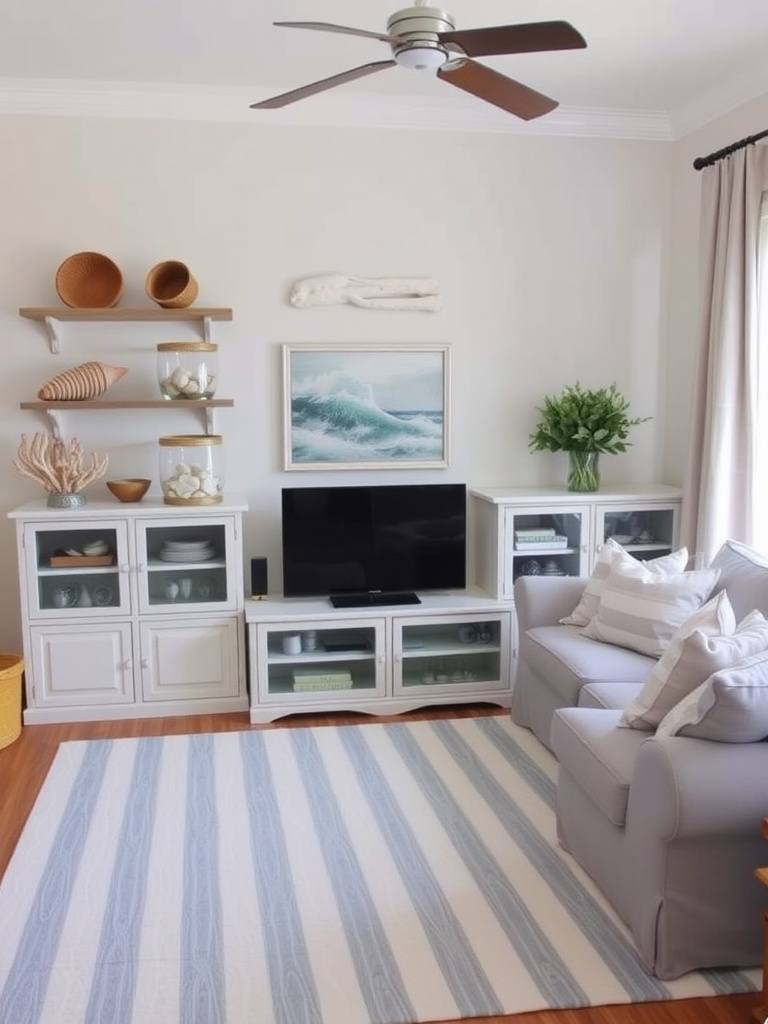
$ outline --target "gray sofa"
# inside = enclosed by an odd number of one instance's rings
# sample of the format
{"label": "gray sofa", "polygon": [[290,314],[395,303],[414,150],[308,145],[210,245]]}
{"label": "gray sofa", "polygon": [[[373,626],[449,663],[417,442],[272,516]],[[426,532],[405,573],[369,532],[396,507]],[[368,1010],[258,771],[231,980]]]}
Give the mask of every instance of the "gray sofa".
{"label": "gray sofa", "polygon": [[[512,708],[512,720],[531,730],[558,757],[557,828],[559,841],[591,876],[629,927],[646,971],[668,980],[695,968],[756,966],[762,963],[761,909],[766,902],[765,891],[754,877],[755,868],[768,863],[768,845],[762,837],[762,821],[768,814],[768,742],[726,743],[680,735],[669,736],[618,725],[623,710],[633,702],[655,665],[657,659],[584,636],[581,627],[560,624],[578,602],[586,580],[569,577],[519,577],[514,587],[519,636],[518,663]],[[755,607],[768,616],[768,563],[746,547],[729,542],[713,562],[721,571],[718,586],[725,588],[738,621]]]}

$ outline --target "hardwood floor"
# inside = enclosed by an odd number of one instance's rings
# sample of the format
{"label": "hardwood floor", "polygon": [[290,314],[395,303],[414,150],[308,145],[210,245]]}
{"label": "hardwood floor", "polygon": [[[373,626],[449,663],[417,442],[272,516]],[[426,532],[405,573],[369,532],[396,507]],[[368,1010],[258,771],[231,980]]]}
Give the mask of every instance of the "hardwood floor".
{"label": "hardwood floor", "polygon": [[[413,720],[440,717],[461,717],[507,713],[495,708],[479,706],[434,709],[388,718],[348,714],[292,716],[270,725],[250,726],[247,713],[155,719],[31,726],[24,728],[18,740],[0,751],[0,876],[4,873],[19,836],[59,744],[67,740],[108,738],[300,727],[336,724]],[[504,1017],[473,1018],[475,1024],[561,1024],[749,1024],[752,1012],[759,999],[758,995],[740,995],[621,1006],[606,1006],[576,1010],[548,1011]]]}

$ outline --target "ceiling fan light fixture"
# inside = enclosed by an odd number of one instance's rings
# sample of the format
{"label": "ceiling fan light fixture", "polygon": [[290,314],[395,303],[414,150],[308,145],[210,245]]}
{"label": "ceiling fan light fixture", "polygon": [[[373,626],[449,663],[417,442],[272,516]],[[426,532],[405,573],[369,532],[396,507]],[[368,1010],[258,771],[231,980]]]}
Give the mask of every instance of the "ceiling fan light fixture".
{"label": "ceiling fan light fixture", "polygon": [[436,70],[444,65],[448,59],[448,54],[442,47],[415,44],[395,50],[394,58],[398,65],[415,70]]}

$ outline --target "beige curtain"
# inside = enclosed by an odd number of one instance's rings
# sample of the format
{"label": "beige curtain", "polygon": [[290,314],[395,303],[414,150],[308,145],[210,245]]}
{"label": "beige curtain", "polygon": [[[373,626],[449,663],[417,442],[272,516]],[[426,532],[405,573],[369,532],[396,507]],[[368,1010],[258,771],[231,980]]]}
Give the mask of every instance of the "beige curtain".
{"label": "beige curtain", "polygon": [[682,537],[698,564],[706,564],[727,538],[754,543],[757,424],[758,368],[759,233],[762,196],[768,189],[768,145],[750,145],[702,171],[700,251],[701,259],[701,300],[700,341],[695,375],[689,459],[684,490]]}

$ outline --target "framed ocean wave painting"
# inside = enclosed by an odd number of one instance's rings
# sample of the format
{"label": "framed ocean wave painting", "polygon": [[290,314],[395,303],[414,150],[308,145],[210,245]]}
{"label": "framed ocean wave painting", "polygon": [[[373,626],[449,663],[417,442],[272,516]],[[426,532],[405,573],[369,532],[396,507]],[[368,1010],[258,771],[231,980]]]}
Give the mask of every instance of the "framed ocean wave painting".
{"label": "framed ocean wave painting", "polygon": [[286,470],[416,468],[446,468],[449,464],[450,414],[450,347],[445,344],[406,345],[390,344],[331,344],[283,344],[284,414],[284,465]]}

